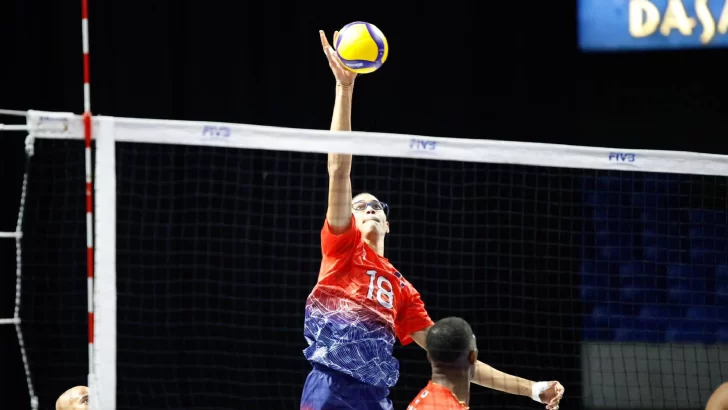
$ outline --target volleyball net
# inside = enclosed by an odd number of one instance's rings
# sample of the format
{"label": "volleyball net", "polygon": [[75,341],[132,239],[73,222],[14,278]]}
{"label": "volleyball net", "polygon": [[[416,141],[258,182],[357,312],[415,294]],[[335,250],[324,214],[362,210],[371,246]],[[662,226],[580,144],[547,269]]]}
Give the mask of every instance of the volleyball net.
{"label": "volleyball net", "polygon": [[[319,233],[325,217],[328,183],[326,152],[353,153],[352,183],[355,192],[369,191],[391,206],[387,256],[418,290],[434,319],[455,315],[469,320],[478,338],[480,359],[503,371],[536,380],[559,379],[568,391],[563,405],[594,409],[701,408],[712,391],[728,374],[728,157],[684,152],[638,151],[483,140],[470,140],[357,132],[341,133],[235,124],[94,117],[94,206],[95,284],[93,288],[93,363],[88,364],[84,146],[81,116],[33,111],[27,115],[33,146],[22,240],[22,297],[18,300],[30,370],[41,406],[52,405],[59,393],[93,374],[100,407],[104,409],[183,409],[296,408],[309,366],[303,357],[303,306],[317,278],[320,261]],[[397,409],[405,407],[430,378],[429,363],[419,347],[397,347],[401,378],[391,395]],[[527,399],[473,387],[471,409],[532,408],[536,404]]]}

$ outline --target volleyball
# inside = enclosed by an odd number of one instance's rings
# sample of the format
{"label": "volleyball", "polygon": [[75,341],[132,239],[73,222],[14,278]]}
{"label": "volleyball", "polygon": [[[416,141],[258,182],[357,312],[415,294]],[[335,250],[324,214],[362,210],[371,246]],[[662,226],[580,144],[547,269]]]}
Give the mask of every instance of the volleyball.
{"label": "volleyball", "polygon": [[374,24],[358,21],[345,25],[334,38],[334,48],[345,67],[351,71],[362,74],[374,72],[386,61],[388,54],[388,43],[383,33]]}

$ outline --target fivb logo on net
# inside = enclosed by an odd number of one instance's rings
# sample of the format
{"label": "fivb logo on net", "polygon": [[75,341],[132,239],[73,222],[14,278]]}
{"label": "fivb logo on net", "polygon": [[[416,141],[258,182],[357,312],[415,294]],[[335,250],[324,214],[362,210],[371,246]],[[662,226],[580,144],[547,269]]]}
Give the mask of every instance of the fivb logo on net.
{"label": "fivb logo on net", "polygon": [[410,139],[409,146],[410,150],[415,151],[421,151],[428,152],[435,151],[437,147],[437,141],[433,140],[419,139],[414,138]]}
{"label": "fivb logo on net", "polygon": [[630,163],[634,163],[636,160],[636,154],[632,153],[622,152],[610,152],[608,156],[609,162]]}
{"label": "fivb logo on net", "polygon": [[204,125],[202,132],[202,136],[206,139],[226,139],[231,136],[232,133],[230,128],[226,126],[208,125]]}

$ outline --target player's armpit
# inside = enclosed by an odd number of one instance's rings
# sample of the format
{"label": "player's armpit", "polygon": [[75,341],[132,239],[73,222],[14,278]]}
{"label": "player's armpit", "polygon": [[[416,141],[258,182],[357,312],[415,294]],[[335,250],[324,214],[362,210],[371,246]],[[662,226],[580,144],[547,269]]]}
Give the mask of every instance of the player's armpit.
{"label": "player's armpit", "polygon": [[356,245],[361,239],[360,231],[354,228],[354,216],[350,215],[349,228],[339,233],[334,232],[329,221],[325,221],[324,226],[321,232],[321,242],[322,254],[324,257],[324,264],[332,263],[341,258],[345,258],[345,256],[354,250]]}

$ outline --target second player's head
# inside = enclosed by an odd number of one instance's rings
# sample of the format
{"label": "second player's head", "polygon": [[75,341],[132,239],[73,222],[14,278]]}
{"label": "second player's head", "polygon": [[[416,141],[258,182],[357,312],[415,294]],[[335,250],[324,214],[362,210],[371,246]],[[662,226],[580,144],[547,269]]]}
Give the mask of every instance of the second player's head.
{"label": "second player's head", "polygon": [[352,209],[356,222],[356,226],[361,232],[363,236],[371,238],[372,234],[382,238],[389,232],[389,223],[387,220],[387,204],[378,200],[376,197],[368,193],[360,193],[352,199]]}
{"label": "second player's head", "polygon": [[478,352],[475,337],[469,324],[463,319],[456,317],[450,317],[438,320],[429,330],[426,339],[428,358],[432,365],[433,371],[448,372],[456,371],[458,372],[467,371],[470,378],[474,377],[474,371]]}
{"label": "second player's head", "polygon": [[66,391],[57,399],[56,406],[56,410],[84,410],[88,409],[88,403],[89,397],[88,388],[85,386],[76,386]]}

